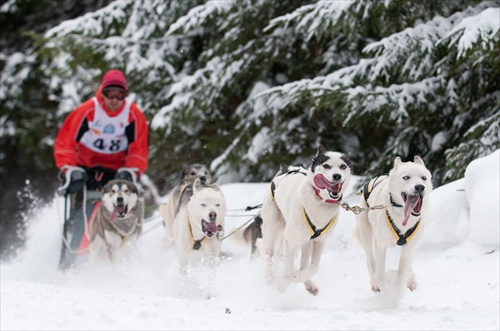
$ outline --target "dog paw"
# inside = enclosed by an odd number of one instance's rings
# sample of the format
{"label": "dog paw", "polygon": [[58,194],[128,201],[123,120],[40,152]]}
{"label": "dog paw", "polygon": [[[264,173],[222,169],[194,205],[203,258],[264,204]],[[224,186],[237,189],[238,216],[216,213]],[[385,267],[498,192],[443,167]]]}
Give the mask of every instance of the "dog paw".
{"label": "dog paw", "polygon": [[309,280],[309,281],[304,282],[305,289],[310,293],[315,296],[319,293],[319,289],[317,287],[313,282]]}
{"label": "dog paw", "polygon": [[312,265],[306,268],[307,269],[300,270],[294,273],[293,278],[292,278],[294,282],[305,282],[307,281],[318,272],[318,268]]}
{"label": "dog paw", "polygon": [[371,290],[376,293],[381,292],[380,288],[374,283],[372,283],[371,286]]}
{"label": "dog paw", "polygon": [[417,287],[417,283],[415,275],[411,269],[410,270],[410,276],[407,285],[408,289],[410,289],[410,291],[414,291]]}
{"label": "dog paw", "polygon": [[277,281],[276,285],[279,292],[281,293],[285,292],[285,291],[290,284],[291,282],[291,280],[286,278],[283,278],[278,281]]}
{"label": "dog paw", "polygon": [[414,281],[410,280],[407,285],[408,289],[410,289],[410,291],[412,291],[416,290],[417,286],[417,283]]}

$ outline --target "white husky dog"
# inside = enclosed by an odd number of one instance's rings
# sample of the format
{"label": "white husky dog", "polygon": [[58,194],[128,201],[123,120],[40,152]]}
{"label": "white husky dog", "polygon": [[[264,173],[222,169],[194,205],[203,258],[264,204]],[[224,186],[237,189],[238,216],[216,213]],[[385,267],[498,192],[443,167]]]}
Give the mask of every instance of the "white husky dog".
{"label": "white husky dog", "polygon": [[424,222],[429,208],[429,195],[432,190],[431,174],[420,157],[414,156],[414,162],[402,162],[399,156],[395,158],[394,165],[388,176],[381,176],[371,180],[362,190],[363,196],[361,203],[362,207],[384,206],[387,208],[370,210],[357,215],[357,234],[362,246],[365,250],[372,289],[374,292],[387,291],[385,265],[387,248],[398,245],[402,247],[396,282],[396,300],[400,299],[405,285],[413,291],[417,285],[415,276],[411,268],[411,264],[416,250],[423,237]]}
{"label": "white husky dog", "polygon": [[215,184],[202,184],[200,179],[196,179],[193,184],[193,190],[192,195],[188,200],[183,202],[175,218],[174,222],[173,231],[176,245],[178,249],[178,257],[180,273],[186,275],[189,261],[193,254],[202,254],[206,255],[209,270],[208,287],[208,291],[207,295],[210,299],[215,293],[215,270],[219,259],[221,244],[220,238],[223,234],[224,230],[226,211],[226,203],[225,198],[220,188]]}
{"label": "white husky dog", "polygon": [[[346,155],[337,152],[327,151],[324,146],[320,146],[310,168],[306,170],[301,167],[290,167],[282,166],[281,171],[273,179],[271,185],[271,192],[264,197],[261,213],[262,221],[262,238],[258,244],[261,254],[267,257],[267,278],[270,283],[273,279],[273,257],[281,247],[283,251],[284,265],[284,276],[278,284],[278,289],[283,292],[291,282],[303,282],[307,291],[314,295],[318,294],[318,288],[310,279],[318,270],[326,239],[330,236],[335,226],[339,210],[339,205],[345,188],[351,176],[350,162]],[[300,268],[294,269],[294,257],[301,248],[301,257]]]}

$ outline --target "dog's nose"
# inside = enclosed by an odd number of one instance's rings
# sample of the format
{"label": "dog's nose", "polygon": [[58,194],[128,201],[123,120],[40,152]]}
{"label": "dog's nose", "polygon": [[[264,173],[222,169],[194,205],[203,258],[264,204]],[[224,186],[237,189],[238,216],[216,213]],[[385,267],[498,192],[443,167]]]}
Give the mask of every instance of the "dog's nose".
{"label": "dog's nose", "polygon": [[117,203],[123,203],[123,197],[119,196],[118,198],[117,196]]}
{"label": "dog's nose", "polygon": [[418,193],[423,193],[424,189],[425,191],[425,186],[423,185],[416,185],[415,187],[415,191]]}
{"label": "dog's nose", "polygon": [[203,185],[207,184],[206,183],[207,177],[205,176],[201,176],[199,177],[200,179],[200,183]]}
{"label": "dog's nose", "polygon": [[216,212],[212,211],[209,213],[210,222],[211,221],[215,221],[217,216]]}
{"label": "dog's nose", "polygon": [[342,177],[340,174],[333,174],[332,179],[333,177],[333,181],[340,181]]}

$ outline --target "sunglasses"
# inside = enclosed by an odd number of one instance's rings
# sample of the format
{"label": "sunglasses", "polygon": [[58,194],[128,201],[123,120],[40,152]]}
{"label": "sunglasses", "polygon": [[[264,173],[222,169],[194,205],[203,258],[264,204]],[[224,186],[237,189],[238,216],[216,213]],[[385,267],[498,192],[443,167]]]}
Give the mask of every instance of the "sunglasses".
{"label": "sunglasses", "polygon": [[116,99],[120,101],[124,100],[125,96],[125,93],[118,91],[103,91],[102,93],[104,97],[110,100]]}

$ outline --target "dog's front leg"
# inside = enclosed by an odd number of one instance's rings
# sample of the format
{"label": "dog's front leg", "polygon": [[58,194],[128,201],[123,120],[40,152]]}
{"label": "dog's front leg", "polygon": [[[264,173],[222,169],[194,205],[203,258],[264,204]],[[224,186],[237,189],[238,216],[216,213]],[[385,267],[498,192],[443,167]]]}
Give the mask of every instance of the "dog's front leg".
{"label": "dog's front leg", "polygon": [[[311,242],[309,239],[301,248],[301,260],[299,270],[295,273],[294,278],[303,270],[305,270],[309,265],[310,264],[311,252],[312,247],[311,246]],[[295,280],[299,282],[301,280]]]}
{"label": "dog's front leg", "polygon": [[116,260],[114,252],[113,247],[107,243],[105,247],[108,259],[111,263],[111,264],[115,265],[116,264]]}
{"label": "dog's front leg", "polygon": [[[323,250],[324,250],[324,241],[309,241],[307,244],[303,245],[303,252],[305,247],[309,247],[307,249],[308,254],[307,261],[309,264],[302,265],[300,270],[294,274],[293,280],[299,282],[303,282],[306,290],[313,295],[317,295],[319,291],[318,287],[309,279],[317,273]],[[303,258],[303,262],[305,262]]]}
{"label": "dog's front leg", "polygon": [[415,248],[407,245],[402,248],[398,269],[397,282],[396,284],[397,288],[398,299],[402,297],[402,293],[406,285],[411,291],[415,290],[417,285],[415,276],[411,268],[411,264],[415,253]]}
{"label": "dog's front leg", "polygon": [[307,261],[302,261],[304,265],[301,264],[301,269],[294,274],[293,279],[296,282],[304,282],[310,279],[313,275],[317,273],[321,257],[324,247],[324,243],[321,241],[309,241],[302,246],[303,252],[306,247],[307,255]]}
{"label": "dog's front leg", "polygon": [[178,261],[179,273],[181,276],[186,277],[187,275],[187,270],[189,261],[189,257],[187,253],[183,252],[179,252]]}
{"label": "dog's front leg", "polygon": [[104,245],[105,244],[103,239],[98,235],[96,235],[94,239],[89,243],[89,260],[88,260],[90,265],[96,265],[99,260],[99,253],[101,249]]}
{"label": "dog's front leg", "polygon": [[291,246],[289,241],[285,238],[283,241],[283,276],[280,280],[277,285],[279,291],[283,293],[290,284],[292,280],[292,276],[294,272],[294,265],[293,267],[294,258],[297,248]]}
{"label": "dog's front leg", "polygon": [[377,292],[384,291],[386,284],[385,266],[386,260],[386,255],[387,247],[383,246],[380,246],[376,239],[373,242],[373,250],[375,262],[375,276],[372,280],[372,291]]}
{"label": "dog's front leg", "polygon": [[214,249],[208,252],[208,257],[207,261],[208,265],[208,284],[207,299],[209,299],[216,296],[216,271],[218,263],[219,255],[219,250],[218,248],[214,248]]}
{"label": "dog's front leg", "polygon": [[372,291],[379,292],[380,290],[376,284],[375,279],[375,273],[376,267],[375,263],[376,263],[373,251],[374,247],[373,230],[368,220],[367,215],[359,214],[357,217],[357,235],[363,249],[364,249],[366,256],[367,268],[368,268],[371,286]]}
{"label": "dog's front leg", "polygon": [[274,257],[273,254],[267,254],[266,257],[266,280],[268,284],[270,284],[272,283],[274,279],[273,268],[273,261]]}

